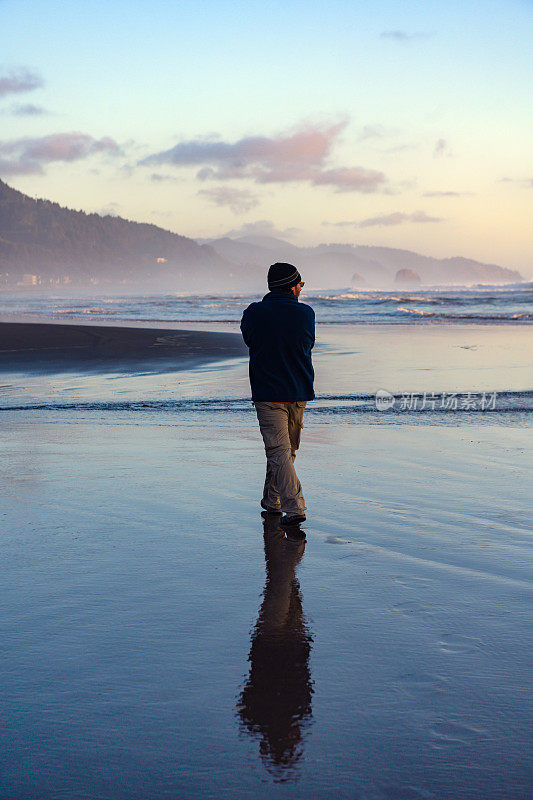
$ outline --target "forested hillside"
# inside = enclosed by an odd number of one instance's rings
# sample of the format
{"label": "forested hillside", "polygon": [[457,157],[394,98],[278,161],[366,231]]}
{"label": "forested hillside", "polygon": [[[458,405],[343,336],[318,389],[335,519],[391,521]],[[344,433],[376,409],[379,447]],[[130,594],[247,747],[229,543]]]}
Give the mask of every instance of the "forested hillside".
{"label": "forested hillside", "polygon": [[152,279],[165,282],[174,281],[178,289],[180,281],[198,283],[214,273],[220,272],[220,279],[232,266],[209,246],[197,244],[194,240],[169,232],[154,225],[136,223],[119,217],[103,216],[68,209],[48,200],[36,200],[16,191],[0,180],[0,271],[3,275],[3,283],[10,283],[28,273],[37,276],[43,285],[55,281],[64,282],[67,277],[74,283],[146,282]]}

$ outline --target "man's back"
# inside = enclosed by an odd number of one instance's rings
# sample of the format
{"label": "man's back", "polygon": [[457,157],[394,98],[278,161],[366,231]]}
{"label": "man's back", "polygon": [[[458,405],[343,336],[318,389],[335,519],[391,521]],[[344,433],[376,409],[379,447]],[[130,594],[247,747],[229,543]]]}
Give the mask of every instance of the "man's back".
{"label": "man's back", "polygon": [[315,340],[315,314],[311,307],[303,303],[290,291],[271,291],[259,302],[252,303],[243,313],[241,328],[244,340],[250,351],[250,363],[249,368],[252,400],[278,402],[312,400],[314,396],[313,384],[314,376],[311,353]]}
{"label": "man's back", "polygon": [[266,474],[261,505],[263,515],[283,515],[279,525],[291,529],[293,537],[306,538],[299,526],[306,518],[306,507],[301,484],[294,468],[294,462],[300,443],[303,416],[307,401],[314,399],[313,383],[314,373],[311,358],[311,352],[315,339],[315,316],[312,308],[297,301],[304,284],[297,268],[289,263],[277,262],[269,267],[267,280],[269,291],[262,301],[253,303],[244,311],[241,322],[241,330],[250,355],[250,380],[252,395],[267,458]]}

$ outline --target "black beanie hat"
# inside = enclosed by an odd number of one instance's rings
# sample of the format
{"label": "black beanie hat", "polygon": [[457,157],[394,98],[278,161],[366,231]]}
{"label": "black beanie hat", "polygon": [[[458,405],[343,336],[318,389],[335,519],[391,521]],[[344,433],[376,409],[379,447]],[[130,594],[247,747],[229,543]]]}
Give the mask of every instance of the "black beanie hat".
{"label": "black beanie hat", "polygon": [[268,287],[270,290],[274,289],[289,289],[297,284],[301,281],[301,276],[296,267],[290,264],[282,262],[278,262],[270,266],[268,273]]}

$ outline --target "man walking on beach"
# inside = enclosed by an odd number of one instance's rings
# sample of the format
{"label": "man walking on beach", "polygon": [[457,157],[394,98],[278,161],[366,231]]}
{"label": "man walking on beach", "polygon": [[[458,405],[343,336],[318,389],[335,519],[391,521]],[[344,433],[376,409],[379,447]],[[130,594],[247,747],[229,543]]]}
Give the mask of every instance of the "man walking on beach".
{"label": "man walking on beach", "polygon": [[252,395],[265,447],[267,461],[266,476],[261,504],[266,514],[285,515],[280,524],[296,525],[306,519],[304,497],[293,463],[299,446],[303,415],[307,401],[314,399],[313,381],[314,377],[311,355],[315,340],[315,314],[311,307],[297,300],[304,284],[296,267],[286,263],[275,263],[268,270],[268,292],[260,302],[254,302],[245,309],[241,322],[241,329],[245,343],[249,349],[249,372]]}

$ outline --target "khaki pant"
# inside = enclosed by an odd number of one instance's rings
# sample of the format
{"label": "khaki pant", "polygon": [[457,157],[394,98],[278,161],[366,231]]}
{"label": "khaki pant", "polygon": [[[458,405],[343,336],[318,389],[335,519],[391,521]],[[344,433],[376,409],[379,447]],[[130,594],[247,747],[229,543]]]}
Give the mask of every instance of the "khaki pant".
{"label": "khaki pant", "polygon": [[280,509],[288,515],[303,514],[306,508],[301,486],[293,464],[300,441],[302,422],[306,401],[298,401],[288,405],[277,402],[255,401],[255,406],[267,458],[266,476],[262,501],[269,507]]}

